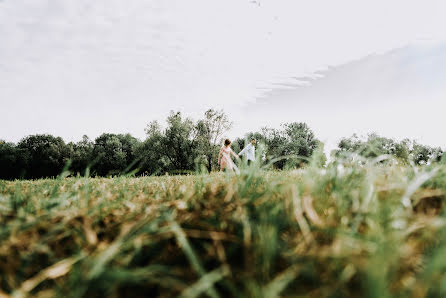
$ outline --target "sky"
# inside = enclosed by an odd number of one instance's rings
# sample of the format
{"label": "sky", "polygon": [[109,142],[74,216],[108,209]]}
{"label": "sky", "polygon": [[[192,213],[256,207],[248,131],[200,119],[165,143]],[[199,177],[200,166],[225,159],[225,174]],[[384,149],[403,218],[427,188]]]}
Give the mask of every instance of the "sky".
{"label": "sky", "polygon": [[445,121],[443,115],[446,105],[446,5],[445,1],[375,0],[300,1],[296,0],[177,0],[0,0],[0,139],[16,142],[28,134],[47,133],[63,137],[67,141],[77,141],[85,134],[93,139],[104,132],[129,133],[143,140],[145,126],[152,120],[164,121],[170,110],[181,111],[185,115],[198,120],[208,108],[224,109],[235,124],[227,136],[233,138],[266,125],[279,127],[280,123],[293,121],[306,122],[330,148],[342,137],[376,132],[389,137],[415,139],[430,145],[446,148]]}

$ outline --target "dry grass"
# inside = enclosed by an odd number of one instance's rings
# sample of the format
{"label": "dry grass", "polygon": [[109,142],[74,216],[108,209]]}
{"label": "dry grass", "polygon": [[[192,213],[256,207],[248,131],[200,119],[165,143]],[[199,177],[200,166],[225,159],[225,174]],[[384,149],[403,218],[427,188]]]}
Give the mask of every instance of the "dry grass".
{"label": "dry grass", "polygon": [[446,166],[415,168],[393,165],[348,165],[336,160],[324,170],[309,166],[306,170],[283,172],[244,170],[240,176],[220,174],[131,178],[63,178],[52,180],[0,182],[0,297],[145,297],[149,296],[220,297],[435,297],[445,295],[446,245],[445,218],[442,214],[446,185]]}

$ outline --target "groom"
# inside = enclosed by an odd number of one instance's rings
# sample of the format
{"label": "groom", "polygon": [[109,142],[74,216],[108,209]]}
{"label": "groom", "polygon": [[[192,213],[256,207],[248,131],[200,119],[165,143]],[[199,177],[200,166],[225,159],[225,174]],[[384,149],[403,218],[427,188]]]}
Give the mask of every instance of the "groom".
{"label": "groom", "polygon": [[242,155],[246,155],[247,161],[249,166],[250,165],[255,161],[255,149],[256,139],[252,137],[250,143],[246,146],[245,147],[238,155],[241,157]]}

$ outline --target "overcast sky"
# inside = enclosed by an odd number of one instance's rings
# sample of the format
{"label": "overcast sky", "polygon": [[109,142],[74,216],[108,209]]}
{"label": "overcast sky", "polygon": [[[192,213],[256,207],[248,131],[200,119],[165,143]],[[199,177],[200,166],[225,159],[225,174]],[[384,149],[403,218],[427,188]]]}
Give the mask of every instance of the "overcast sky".
{"label": "overcast sky", "polygon": [[446,147],[444,111],[446,106],[446,1],[376,0],[365,1],[349,0],[326,1],[270,0],[186,0],[0,0],[0,140],[17,141],[28,134],[47,133],[61,136],[67,141],[78,141],[85,133],[93,139],[103,132],[128,132],[139,138],[144,138],[144,127],[152,120],[164,120],[171,110],[179,110],[197,120],[208,107],[223,108],[234,122],[234,127],[228,136],[235,137],[265,125],[276,126],[285,121],[306,121],[318,137],[332,146],[340,137],[358,133],[377,132],[383,135],[399,138],[409,137],[431,145]]}

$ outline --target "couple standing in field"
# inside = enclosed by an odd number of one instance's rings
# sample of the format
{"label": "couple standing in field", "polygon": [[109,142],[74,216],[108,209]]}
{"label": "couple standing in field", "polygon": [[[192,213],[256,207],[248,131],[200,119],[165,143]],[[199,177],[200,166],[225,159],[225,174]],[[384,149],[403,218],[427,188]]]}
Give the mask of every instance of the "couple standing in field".
{"label": "couple standing in field", "polygon": [[221,149],[218,158],[218,162],[220,165],[220,170],[222,171],[227,170],[234,171],[237,173],[239,172],[238,168],[233,161],[231,157],[231,154],[238,159],[245,154],[249,166],[255,161],[255,148],[256,140],[255,138],[251,138],[250,142],[237,156],[231,148],[231,141],[228,139],[225,140],[224,144]]}

